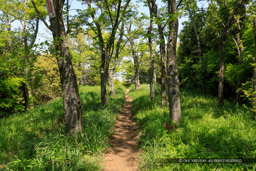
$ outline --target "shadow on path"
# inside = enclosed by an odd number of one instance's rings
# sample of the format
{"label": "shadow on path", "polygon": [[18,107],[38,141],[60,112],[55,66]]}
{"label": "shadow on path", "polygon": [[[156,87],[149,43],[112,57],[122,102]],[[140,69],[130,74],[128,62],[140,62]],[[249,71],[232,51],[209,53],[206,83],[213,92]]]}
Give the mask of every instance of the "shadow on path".
{"label": "shadow on path", "polygon": [[105,155],[105,160],[103,164],[104,168],[105,171],[117,171],[121,170],[125,171],[132,170],[132,171],[137,170],[137,160],[139,151],[138,148],[138,142],[137,144],[138,139],[137,128],[136,124],[133,120],[132,109],[132,100],[131,98],[127,96],[127,95],[129,91],[127,88],[126,95],[126,99],[123,110],[118,116],[118,117],[117,121],[115,125],[113,138],[111,141],[112,147],[110,152]]}

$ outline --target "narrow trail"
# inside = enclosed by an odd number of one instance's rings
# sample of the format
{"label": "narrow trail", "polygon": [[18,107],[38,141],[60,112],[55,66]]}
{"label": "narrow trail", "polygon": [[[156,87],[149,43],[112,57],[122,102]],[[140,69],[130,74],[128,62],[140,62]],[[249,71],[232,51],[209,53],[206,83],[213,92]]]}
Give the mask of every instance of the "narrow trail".
{"label": "narrow trail", "polygon": [[133,120],[133,116],[131,111],[132,107],[132,99],[127,95],[129,91],[129,89],[127,89],[125,96],[126,99],[123,110],[121,113],[119,113],[117,121],[115,125],[114,133],[113,138],[111,141],[112,147],[110,151],[110,152],[105,155],[105,160],[103,163],[104,171],[134,171],[138,170],[137,167],[137,159],[139,154],[137,141],[138,139],[137,128],[136,124]]}

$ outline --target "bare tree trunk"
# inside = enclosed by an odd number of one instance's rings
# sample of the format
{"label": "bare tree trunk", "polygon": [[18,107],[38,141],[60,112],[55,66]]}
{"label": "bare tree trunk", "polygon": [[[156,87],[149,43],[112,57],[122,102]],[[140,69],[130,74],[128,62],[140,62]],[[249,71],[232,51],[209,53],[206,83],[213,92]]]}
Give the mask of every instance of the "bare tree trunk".
{"label": "bare tree trunk", "polygon": [[71,56],[68,45],[68,39],[66,34],[65,29],[63,18],[63,10],[64,0],[54,0],[54,5],[56,8],[56,17],[50,19],[52,34],[53,32],[53,37],[55,49],[60,75],[62,90],[63,101],[65,116],[66,131],[69,133],[73,133],[82,132],[83,127],[82,126],[82,106],[78,90],[76,75],[75,75],[71,60]]}
{"label": "bare tree trunk", "polygon": [[[238,31],[237,35],[236,33],[236,38],[233,38],[233,40],[235,43],[237,48],[239,60],[240,65],[242,61],[241,60],[241,56],[244,50],[244,48],[243,44],[241,40],[240,33],[242,29],[240,23],[240,17],[239,15],[236,19],[236,20]],[[241,92],[242,91],[237,91],[236,101],[240,104],[242,103]],[[237,87],[240,88],[242,84],[240,79],[238,79]],[[244,6],[243,8],[245,8]]]}
{"label": "bare tree trunk", "polygon": [[105,67],[106,60],[105,62],[106,58],[105,50],[102,50],[101,65],[100,69],[101,79],[101,101],[103,105],[107,104],[108,99],[107,101],[106,88],[106,83],[107,79],[106,74],[108,73],[105,73],[105,69],[106,65]]}
{"label": "bare tree trunk", "polygon": [[139,71],[139,65],[138,56],[136,55],[134,59],[135,73],[135,90],[140,90],[140,86]]}
{"label": "bare tree trunk", "polygon": [[116,45],[115,56],[114,63],[113,61],[113,66],[109,71],[109,82],[108,80],[109,86],[109,93],[113,98],[115,95],[114,80],[114,76],[113,78],[115,70],[118,60],[119,54],[121,53],[122,49],[120,49],[121,44],[123,40],[124,28],[124,23],[123,21],[121,27],[120,32],[120,36]]}
{"label": "bare tree trunk", "polygon": [[149,1],[148,1],[150,12],[150,26],[148,30],[148,39],[150,51],[150,66],[149,70],[150,80],[150,93],[151,101],[154,101],[155,99],[155,83],[154,81],[155,69],[154,65],[155,61],[155,57],[153,52],[152,43],[152,35],[153,19],[153,15],[151,7],[150,9],[150,5]]}
{"label": "bare tree trunk", "polygon": [[[24,59],[25,63],[24,70],[25,82],[26,82],[24,86],[26,87],[22,90],[26,92],[23,92],[24,98],[25,103],[24,104],[25,110],[26,112],[29,108],[29,106],[33,108],[34,107],[34,103],[32,95],[32,89],[30,83],[29,76],[31,72],[30,69],[30,60],[29,62],[30,54],[30,48],[28,44],[27,29],[26,31],[27,23],[27,0],[24,0],[24,13],[23,30],[23,35],[24,51]],[[36,39],[37,29],[34,34],[34,39]],[[35,40],[30,44],[33,45]],[[38,30],[38,21],[37,23],[37,28]]]}
{"label": "bare tree trunk", "polygon": [[187,8],[188,9],[190,18],[193,25],[194,31],[196,38],[197,42],[197,46],[199,58],[200,63],[202,60],[202,55],[201,42],[200,38],[198,34],[198,32],[195,21],[194,17],[188,5]]}
{"label": "bare tree trunk", "polygon": [[224,88],[224,63],[223,46],[223,41],[224,41],[226,36],[226,32],[224,32],[221,36],[221,38],[219,40],[219,68],[220,66],[219,71],[219,75],[218,92],[218,104],[221,106],[225,105],[224,104],[224,98],[223,94]]}
{"label": "bare tree trunk", "polygon": [[166,43],[162,42],[165,40],[163,39],[161,40],[160,41],[160,47],[161,63],[161,99],[162,107],[166,107],[167,106],[166,91],[166,76],[167,78],[166,69],[166,65],[165,50],[165,44],[164,46],[162,45]]}
{"label": "bare tree trunk", "polygon": [[135,77],[134,76],[135,86],[135,90],[140,90],[140,86],[139,73],[139,58],[137,52],[136,54],[134,43],[132,39],[128,39],[130,40],[130,42],[132,50],[133,57],[134,61]]}
{"label": "bare tree trunk", "polygon": [[23,29],[23,33],[24,49],[25,47],[24,52],[25,65],[24,68],[25,82],[27,82],[23,85],[24,87],[23,89],[24,93],[23,91],[24,98],[25,104],[24,102],[25,111],[27,111],[29,107],[29,102],[30,96],[31,96],[29,92],[31,92],[28,90],[30,90],[28,74],[29,74],[29,64],[28,47],[27,43],[26,28],[26,23],[24,20]]}
{"label": "bare tree trunk", "polygon": [[[178,123],[181,121],[181,110],[180,106],[179,87],[179,82],[177,65],[176,50],[177,37],[178,29],[178,19],[169,21],[169,32],[167,48],[167,52],[168,80],[168,85],[169,105],[169,110],[171,121]],[[176,0],[168,0],[168,11],[170,16],[172,16],[177,13],[176,6]]]}
{"label": "bare tree trunk", "polygon": [[[254,96],[253,103],[253,117],[255,121],[256,119],[256,68],[254,65],[253,72],[253,80],[252,78],[253,86],[253,91],[254,95],[253,98]],[[255,45],[255,52],[254,56],[255,54],[254,60],[254,64],[256,64],[256,15],[253,20],[253,29],[254,33]]]}
{"label": "bare tree trunk", "polygon": [[109,88],[108,86],[109,91],[109,95],[113,97],[115,96],[114,83],[114,76],[113,78],[114,73],[114,69],[112,67],[110,70],[109,68],[108,82]]}
{"label": "bare tree trunk", "polygon": [[[158,27],[159,34],[160,46],[161,64],[161,99],[162,107],[166,107],[167,106],[166,91],[166,81],[167,77],[166,70],[167,70],[166,63],[166,59],[165,44],[165,40],[163,31],[163,27],[161,23],[159,22],[157,23]],[[158,8],[156,4],[155,0],[150,0],[151,3],[149,7],[151,7],[156,19],[158,19],[159,15],[158,14]]]}

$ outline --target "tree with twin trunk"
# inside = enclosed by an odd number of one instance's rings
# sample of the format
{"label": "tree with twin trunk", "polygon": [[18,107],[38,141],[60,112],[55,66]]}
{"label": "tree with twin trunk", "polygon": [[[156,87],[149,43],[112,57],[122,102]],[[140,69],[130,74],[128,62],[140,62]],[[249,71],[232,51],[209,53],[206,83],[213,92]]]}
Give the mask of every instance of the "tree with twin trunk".
{"label": "tree with twin trunk", "polygon": [[[121,0],[115,1],[110,4],[107,0],[103,1],[97,2],[96,1],[94,5],[92,5],[93,1],[91,0],[86,0],[88,7],[84,14],[81,15],[82,18],[84,18],[84,23],[88,26],[94,31],[97,36],[95,39],[97,39],[99,47],[100,47],[101,55],[101,64],[100,68],[101,82],[101,101],[103,105],[107,104],[107,94],[106,88],[109,71],[110,62],[112,57],[115,45],[115,38],[118,27],[121,22],[120,18],[123,18],[123,16],[130,3],[130,0],[129,0],[122,6]],[[108,33],[107,39],[103,37],[103,29],[107,29],[109,34]],[[107,22],[105,21],[109,21],[107,25]]]}
{"label": "tree with twin trunk", "polygon": [[55,49],[55,56],[56,56],[60,74],[61,85],[62,89],[63,104],[64,106],[66,131],[69,133],[75,133],[82,132],[83,127],[82,124],[82,106],[81,101],[79,95],[77,81],[75,73],[72,65],[71,58],[72,58],[70,53],[68,41],[68,34],[65,28],[63,15],[63,11],[65,0],[53,0],[54,7],[53,10],[55,9],[55,16],[50,19],[50,27],[46,22],[38,10],[34,1],[32,0],[32,2],[38,14],[48,29],[52,31],[53,41]]}
{"label": "tree with twin trunk", "polygon": [[115,51],[115,56],[114,58],[112,67],[109,69],[108,82],[109,87],[107,88],[109,88],[109,92],[110,96],[114,97],[115,96],[114,81],[114,75],[115,71],[119,58],[119,56],[123,49],[125,45],[125,43],[121,48],[121,43],[123,42],[124,28],[124,22],[122,22],[121,29],[120,28],[119,38],[116,44]]}
{"label": "tree with twin trunk", "polygon": [[[139,66],[140,64],[139,59],[139,55],[137,51],[138,46],[136,45],[134,41],[135,37],[137,37],[138,31],[141,29],[133,30],[132,29],[132,25],[134,22],[134,18],[131,18],[129,26],[127,23],[126,25],[126,29],[127,33],[123,35],[125,35],[125,36],[129,42],[131,47],[132,55],[134,62],[134,76],[135,90],[140,90],[140,85],[139,70]],[[141,26],[138,27],[141,28]]]}
{"label": "tree with twin trunk", "polygon": [[150,18],[152,15],[152,17],[154,16],[156,23],[158,27],[159,36],[160,46],[161,65],[161,99],[162,107],[166,107],[167,106],[166,91],[166,81],[167,77],[166,72],[166,57],[165,44],[164,31],[164,27],[162,23],[161,22],[162,19],[161,18],[159,15],[158,8],[156,3],[155,0],[148,0],[148,4],[150,12]]}
{"label": "tree with twin trunk", "polygon": [[176,4],[176,0],[168,0],[168,11],[169,17],[170,17],[168,22],[169,26],[169,33],[167,47],[167,68],[168,88],[169,112],[171,120],[172,121],[178,124],[181,120],[180,96],[179,93],[179,85],[178,70],[177,65],[176,48],[178,29],[178,16]]}

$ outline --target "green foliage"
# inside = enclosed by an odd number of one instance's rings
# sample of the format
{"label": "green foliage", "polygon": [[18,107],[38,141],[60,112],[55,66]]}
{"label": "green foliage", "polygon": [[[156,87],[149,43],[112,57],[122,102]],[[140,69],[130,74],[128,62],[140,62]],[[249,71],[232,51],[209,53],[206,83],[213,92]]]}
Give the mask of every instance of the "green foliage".
{"label": "green foliage", "polygon": [[14,113],[19,111],[23,111],[24,107],[22,104],[23,99],[21,90],[20,89],[23,82],[24,84],[24,80],[22,78],[8,77],[10,78],[0,80],[0,118],[4,116],[8,113]]}
{"label": "green foliage", "polygon": [[109,99],[109,103],[105,106],[101,106],[100,95],[100,87],[93,87],[85,86],[80,88],[80,95],[83,105],[83,120],[84,132],[76,136],[65,134],[65,126],[63,118],[63,110],[62,101],[60,98],[45,105],[46,106],[36,107],[34,111],[27,112],[23,114],[15,114],[7,118],[0,119],[0,166],[7,170],[100,170],[100,163],[102,159],[102,152],[109,146],[108,141],[112,134],[112,129],[115,122],[117,114],[122,108],[124,101],[124,93],[121,86],[116,86],[116,97]]}
{"label": "green foliage", "polygon": [[142,149],[142,157],[140,163],[140,169],[145,170],[229,170],[256,170],[256,163],[217,163],[211,164],[207,163],[175,163],[177,158],[188,159],[237,159],[255,158],[256,152],[255,138],[256,130],[256,122],[251,120],[251,112],[244,108],[229,102],[225,102],[226,106],[218,109],[212,106],[217,106],[217,99],[211,96],[203,96],[197,91],[188,90],[181,89],[181,99],[182,121],[177,127],[176,131],[167,132],[164,126],[165,122],[170,122],[168,109],[161,108],[159,91],[154,103],[150,102],[149,85],[142,85],[141,90],[136,92],[131,91],[130,95],[133,99],[133,112],[140,129],[140,145]]}
{"label": "green foliage", "polygon": [[38,57],[37,60],[34,65],[35,69],[36,76],[34,78],[34,83],[38,84],[37,85],[33,84],[34,96],[35,94],[36,102],[37,104],[44,103],[48,101],[57,97],[61,96],[61,91],[60,80],[59,71],[56,58],[55,58],[50,55],[44,55]]}

